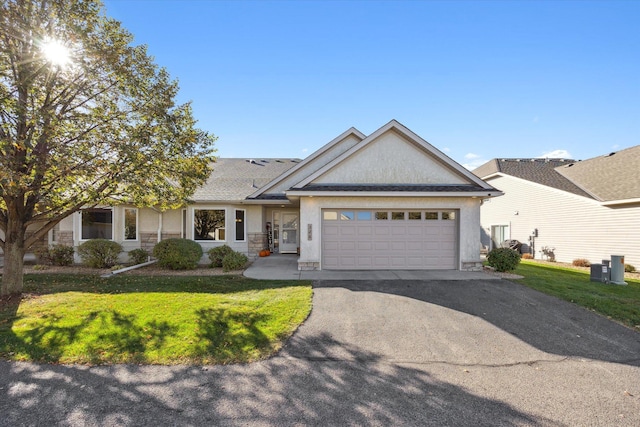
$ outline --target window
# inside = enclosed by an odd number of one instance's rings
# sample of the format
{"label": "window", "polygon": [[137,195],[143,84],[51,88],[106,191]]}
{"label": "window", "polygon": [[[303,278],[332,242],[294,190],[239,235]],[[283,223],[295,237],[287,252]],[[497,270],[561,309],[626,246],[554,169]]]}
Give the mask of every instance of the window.
{"label": "window", "polygon": [[340,214],[340,220],[346,221],[355,219],[354,218],[354,213],[350,211],[341,211]]}
{"label": "window", "polygon": [[226,217],[224,209],[194,209],[194,240],[207,240],[222,241],[226,240],[225,232],[226,228]]}
{"label": "window", "polygon": [[445,220],[454,220],[456,219],[455,212],[442,212],[442,219]]}
{"label": "window", "polygon": [[182,209],[182,218],[181,216],[182,221],[181,236],[182,238],[186,238],[187,236],[187,211],[186,209]]}
{"label": "window", "polygon": [[425,212],[425,220],[438,220],[438,212]]}
{"label": "window", "polygon": [[370,211],[358,211],[357,214],[357,220],[362,221],[370,221],[372,216]]}
{"label": "window", "polygon": [[124,240],[137,240],[137,209],[133,208],[124,208]]}
{"label": "window", "polygon": [[81,211],[81,229],[81,239],[84,240],[100,238],[111,240],[113,235],[113,213],[111,209],[91,208],[93,209],[85,209]]}
{"label": "window", "polygon": [[388,218],[388,212],[376,212],[375,215],[375,219],[378,220],[387,220]]}
{"label": "window", "polygon": [[337,212],[333,211],[324,211],[323,214],[323,219],[326,220],[337,220],[338,216]]}
{"label": "window", "polygon": [[235,241],[245,241],[245,210],[235,210]]}
{"label": "window", "polygon": [[392,212],[391,215],[391,219],[394,220],[404,220],[405,218],[405,212]]}
{"label": "window", "polygon": [[409,212],[408,215],[408,219],[411,220],[421,220],[421,212]]}

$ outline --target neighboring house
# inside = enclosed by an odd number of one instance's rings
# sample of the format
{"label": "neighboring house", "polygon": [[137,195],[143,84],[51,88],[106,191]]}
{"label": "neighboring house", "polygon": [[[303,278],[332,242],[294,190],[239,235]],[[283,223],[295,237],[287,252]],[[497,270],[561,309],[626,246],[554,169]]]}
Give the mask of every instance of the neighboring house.
{"label": "neighboring house", "polygon": [[474,170],[474,174],[505,193],[503,197],[485,201],[481,209],[482,237],[485,248],[490,249],[508,239],[518,240],[524,244],[523,252],[530,252],[537,258],[546,258],[542,250],[552,250],[557,261],[568,262],[583,257],[594,263],[598,263],[612,255],[625,255],[625,262],[640,268],[640,145],[583,161],[560,159],[494,159]]}
{"label": "neighboring house", "polygon": [[252,257],[267,246],[275,252],[299,254],[298,265],[300,269],[450,269],[472,270],[480,268],[480,201],[502,194],[468,171],[401,124],[394,120],[367,136],[352,127],[305,159],[218,159],[208,182],[194,193],[192,203],[184,208],[162,212],[149,208],[139,209],[131,206],[85,209],[63,220],[50,234],[50,242],[77,246],[88,239],[101,237],[121,242],[126,251],[140,247],[151,250],[158,241],[172,237],[183,237],[197,241],[205,250],[225,244]]}

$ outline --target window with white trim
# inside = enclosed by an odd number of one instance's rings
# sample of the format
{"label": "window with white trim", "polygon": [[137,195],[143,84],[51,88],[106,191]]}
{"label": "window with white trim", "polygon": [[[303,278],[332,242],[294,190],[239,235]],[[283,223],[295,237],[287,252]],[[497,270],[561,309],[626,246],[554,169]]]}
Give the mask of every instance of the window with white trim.
{"label": "window with white trim", "polygon": [[124,208],[124,240],[138,240],[138,210],[135,208]]}
{"label": "window with white trim", "polygon": [[96,238],[112,240],[113,236],[113,210],[109,208],[92,208],[81,210],[81,240],[98,239]]}
{"label": "window with white trim", "polygon": [[235,210],[235,241],[245,241],[246,229],[245,214],[245,210]]}
{"label": "window with white trim", "polygon": [[194,240],[226,241],[226,211],[223,209],[194,209]]}

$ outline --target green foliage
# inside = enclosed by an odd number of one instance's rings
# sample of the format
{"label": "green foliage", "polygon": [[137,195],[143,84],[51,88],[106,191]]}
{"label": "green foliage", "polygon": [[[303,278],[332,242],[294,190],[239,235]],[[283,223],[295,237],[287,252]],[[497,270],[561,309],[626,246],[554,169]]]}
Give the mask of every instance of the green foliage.
{"label": "green foliage", "polygon": [[633,265],[629,264],[625,264],[624,269],[625,273],[626,272],[632,273],[636,271],[636,269]]}
{"label": "green foliage", "polygon": [[30,298],[0,305],[0,357],[11,360],[56,363],[110,364],[119,363],[178,364],[219,364],[249,362],[269,357],[279,350],[283,343],[310,313],[312,292],[311,283],[303,281],[259,281],[237,276],[212,276],[208,277],[160,276],[153,277],[118,275],[105,279],[93,276],[53,274],[26,275],[25,290],[31,294]]}
{"label": "green foliage", "polygon": [[149,253],[145,250],[140,248],[136,249],[130,250],[128,254],[129,258],[133,264],[138,265],[136,264],[141,264],[147,262],[149,257]]}
{"label": "green foliage", "polygon": [[[31,229],[22,242],[5,242],[12,248],[5,248],[5,268],[10,265],[14,272],[25,251],[41,239],[55,223],[84,206],[109,205],[120,202],[125,197],[137,206],[156,206],[162,209],[182,205],[209,176],[214,152],[215,137],[197,128],[190,103],[176,104],[179,87],[166,70],[156,65],[144,45],[133,46],[134,36],[122,27],[121,23],[107,16],[100,0],[72,0],[43,2],[39,0],[4,0],[0,9],[0,135],[0,229],[15,235],[23,234],[30,223]],[[67,54],[67,64],[55,63],[46,53],[46,47],[52,36]],[[2,294],[22,289],[22,276],[3,274]]]}
{"label": "green foliage", "polygon": [[247,256],[239,252],[234,251],[223,258],[222,263],[223,271],[227,272],[233,270],[237,270],[241,269],[245,267],[248,261]]}
{"label": "green foliage", "polygon": [[572,262],[573,267],[574,266],[583,267],[589,267],[591,264],[589,260],[585,259],[574,259]]}
{"label": "green foliage", "polygon": [[487,261],[490,266],[494,267],[496,271],[503,272],[515,270],[519,263],[521,258],[520,254],[513,250],[508,248],[496,248],[489,252],[487,256]]}
{"label": "green foliage", "polygon": [[586,271],[545,264],[539,264],[533,261],[526,261],[521,263],[515,273],[525,277],[517,282],[537,290],[579,305],[611,318],[633,328],[640,332],[640,280],[625,278],[628,286],[610,285],[590,281],[590,272]]}
{"label": "green foliage", "polygon": [[228,255],[234,252],[228,245],[224,245],[209,249],[207,253],[209,258],[211,262],[210,267],[215,268],[219,268],[223,266],[223,259]]}
{"label": "green foliage", "polygon": [[118,261],[118,256],[123,250],[122,246],[116,242],[104,239],[93,239],[85,242],[78,247],[78,253],[85,265],[94,268],[108,268],[114,266]]}
{"label": "green foliage", "polygon": [[177,238],[170,238],[162,241],[155,245],[152,255],[158,259],[158,265],[162,267],[174,270],[180,270],[195,269],[203,254],[202,247],[197,243],[189,239]]}
{"label": "green foliage", "polygon": [[51,245],[47,247],[41,247],[34,251],[39,260],[40,263],[48,265],[65,266],[71,265],[74,260],[74,249],[72,246],[60,245]]}

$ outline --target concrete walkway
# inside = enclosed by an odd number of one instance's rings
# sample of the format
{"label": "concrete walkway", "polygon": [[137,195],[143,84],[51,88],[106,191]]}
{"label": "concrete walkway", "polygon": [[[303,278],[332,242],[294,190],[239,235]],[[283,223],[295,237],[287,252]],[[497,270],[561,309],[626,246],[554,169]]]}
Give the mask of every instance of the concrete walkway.
{"label": "concrete walkway", "polygon": [[381,280],[499,280],[498,277],[482,272],[470,272],[451,270],[334,270],[308,271],[299,271],[297,267],[298,255],[292,254],[275,254],[268,257],[257,258],[248,269],[244,272],[244,276],[255,279],[266,280]]}

